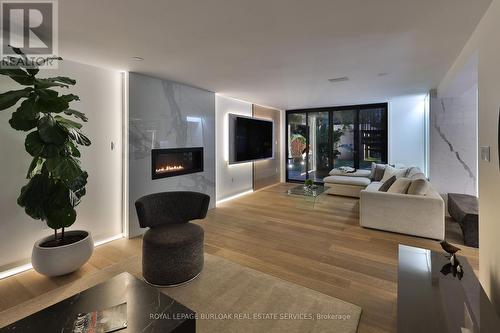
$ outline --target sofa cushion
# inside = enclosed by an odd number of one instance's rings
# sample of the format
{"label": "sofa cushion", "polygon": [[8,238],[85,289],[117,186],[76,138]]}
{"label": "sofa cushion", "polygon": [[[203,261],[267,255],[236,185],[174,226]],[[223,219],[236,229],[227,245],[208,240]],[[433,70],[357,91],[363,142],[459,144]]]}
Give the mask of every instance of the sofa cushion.
{"label": "sofa cushion", "polygon": [[393,193],[406,194],[410,185],[412,181],[408,178],[401,177],[403,178],[401,178],[396,179],[396,180],[390,187],[387,192],[389,193]]}
{"label": "sofa cushion", "polygon": [[415,174],[423,172],[417,167],[409,167],[407,170],[406,174],[405,175],[406,178],[410,178],[411,176]]}
{"label": "sofa cushion", "polygon": [[416,180],[412,180],[407,192],[408,194],[415,195],[423,195],[427,194],[428,191],[430,186],[429,182],[425,179],[414,179]]}
{"label": "sofa cushion", "polygon": [[388,190],[396,180],[397,179],[396,176],[392,176],[379,187],[379,191],[383,192],[387,192]]}
{"label": "sofa cushion", "polygon": [[407,171],[407,169],[398,169],[393,167],[389,165],[387,165],[384,172],[384,175],[381,181],[384,182],[385,182],[390,178],[393,176],[397,176],[395,177],[398,178],[404,177]]}
{"label": "sofa cushion", "polygon": [[338,184],[349,185],[365,187],[369,185],[371,182],[370,178],[362,177],[338,176],[329,176],[324,178],[324,182],[329,183]]}
{"label": "sofa cushion", "polygon": [[370,177],[372,181],[381,181],[381,180],[383,177],[386,165],[385,164],[381,164],[373,163],[372,161],[371,173]]}
{"label": "sofa cushion", "polygon": [[339,176],[358,177],[362,177],[369,178],[371,173],[371,170],[365,170],[359,169],[354,172],[350,173],[343,172],[342,170],[336,169],[332,169],[329,173],[330,176]]}
{"label": "sofa cushion", "polygon": [[377,181],[373,181],[375,182],[369,183],[371,184],[367,186],[365,190],[367,191],[374,192],[379,191],[379,189],[383,184],[384,183]]}

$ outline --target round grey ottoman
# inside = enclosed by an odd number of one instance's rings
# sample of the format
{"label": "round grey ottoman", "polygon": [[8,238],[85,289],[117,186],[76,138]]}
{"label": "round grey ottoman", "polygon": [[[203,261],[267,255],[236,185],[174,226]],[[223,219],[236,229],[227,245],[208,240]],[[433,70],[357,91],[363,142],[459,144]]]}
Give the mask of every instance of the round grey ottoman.
{"label": "round grey ottoman", "polygon": [[190,223],[185,223],[181,224],[170,224],[153,227],[144,234],[143,241],[143,260],[142,258],[143,277],[148,283],[160,286],[171,286],[187,282],[196,277],[202,271],[204,260],[204,231],[200,226]]}

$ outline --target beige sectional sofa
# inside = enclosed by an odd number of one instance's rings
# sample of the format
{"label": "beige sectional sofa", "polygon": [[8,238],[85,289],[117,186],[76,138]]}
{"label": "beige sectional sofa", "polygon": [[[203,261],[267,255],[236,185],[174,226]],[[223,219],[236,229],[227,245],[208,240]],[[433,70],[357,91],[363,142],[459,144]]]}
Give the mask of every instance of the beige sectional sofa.
{"label": "beige sectional sofa", "polygon": [[[361,198],[359,211],[360,225],[364,227],[400,233],[441,240],[445,238],[445,205],[443,200],[429,182],[425,195],[416,195],[401,193],[379,192],[379,188],[384,184],[380,181],[371,181],[370,176],[366,171],[362,172],[356,175],[332,175],[325,178],[325,186],[329,187],[328,194],[352,196]],[[417,168],[410,168],[404,177],[414,180],[419,179],[425,179],[424,174]],[[361,180],[356,178],[365,178]],[[368,181],[368,185],[364,185]]]}

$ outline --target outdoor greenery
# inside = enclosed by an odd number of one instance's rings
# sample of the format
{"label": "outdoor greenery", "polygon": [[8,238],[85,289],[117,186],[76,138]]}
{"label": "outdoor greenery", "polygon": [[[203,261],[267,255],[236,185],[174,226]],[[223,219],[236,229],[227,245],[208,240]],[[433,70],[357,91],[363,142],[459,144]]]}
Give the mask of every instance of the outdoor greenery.
{"label": "outdoor greenery", "polygon": [[[37,77],[39,70],[18,48],[12,48],[20,57],[9,57],[12,67],[0,69],[0,74],[8,76],[23,87],[22,89],[9,91],[0,94],[0,111],[8,109],[22,101],[17,110],[13,112],[9,123],[13,129],[26,132],[25,149],[32,158],[26,177],[28,181],[26,185],[22,187],[17,203],[25,209],[26,214],[35,219],[45,221],[50,228],[54,229],[56,241],[64,242],[64,229],[72,225],[76,219],[75,207],[79,204],[86,191],[85,187],[87,183],[88,173],[81,169],[79,160],[80,156],[79,146],[89,146],[92,142],[80,131],[82,124],[74,120],[87,122],[87,117],[82,113],[70,108],[70,102],[80,100],[75,94],[61,94],[52,88],[60,89],[75,85],[76,81],[70,78],[61,76],[46,78]],[[58,228],[62,230],[58,239]],[[62,60],[58,57],[51,59]]]}

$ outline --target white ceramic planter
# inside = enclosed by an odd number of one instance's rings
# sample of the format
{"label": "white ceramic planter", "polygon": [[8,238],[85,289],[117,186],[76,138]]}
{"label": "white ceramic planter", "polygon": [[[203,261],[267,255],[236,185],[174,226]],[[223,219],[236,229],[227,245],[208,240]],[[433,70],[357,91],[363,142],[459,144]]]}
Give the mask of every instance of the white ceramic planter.
{"label": "white ceramic planter", "polygon": [[71,244],[54,247],[41,247],[40,244],[53,238],[53,236],[49,236],[39,240],[34,244],[33,248],[31,261],[33,268],[39,273],[51,277],[68,274],[75,271],[88,261],[93,252],[94,246],[93,240],[90,232],[77,230],[73,231],[67,231],[64,235],[75,235],[85,233],[87,236],[79,241]]}

